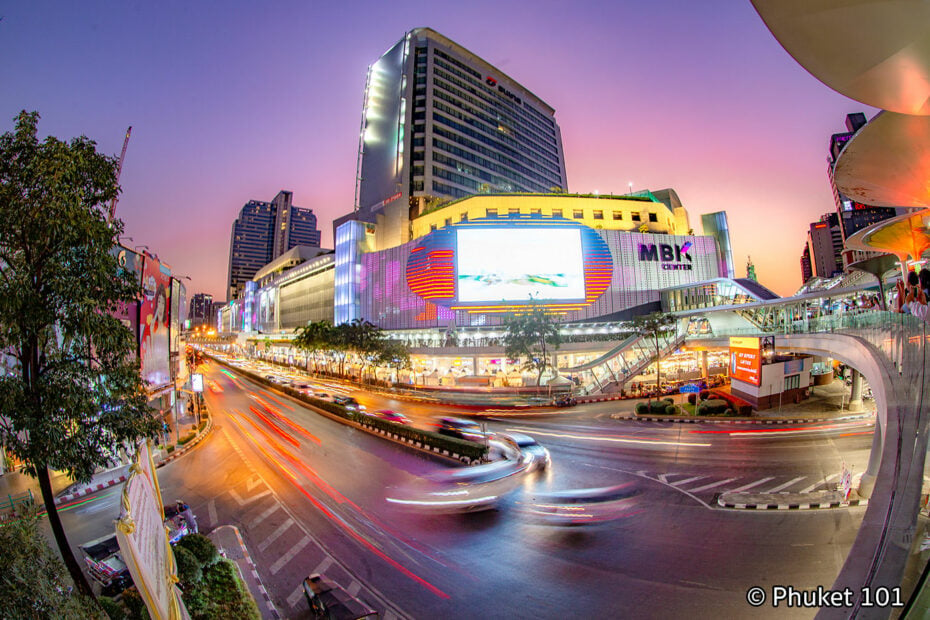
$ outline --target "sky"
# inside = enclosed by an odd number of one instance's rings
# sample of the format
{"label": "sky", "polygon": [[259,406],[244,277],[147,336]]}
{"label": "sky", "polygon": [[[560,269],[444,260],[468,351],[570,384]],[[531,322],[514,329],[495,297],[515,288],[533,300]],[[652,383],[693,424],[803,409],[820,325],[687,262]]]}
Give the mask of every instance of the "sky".
{"label": "sky", "polygon": [[413,27],[429,26],[493,64],[555,108],[563,139],[569,192],[627,193],[630,181],[634,190],[675,188],[699,234],[701,213],[727,210],[737,276],[745,278],[747,257],[751,257],[760,281],[781,295],[790,295],[801,285],[799,260],[809,223],[834,209],[826,163],[830,134],[843,132],[846,113],[876,111],[832,91],[801,68],[778,44],[748,0],[590,2],[477,0],[467,2],[283,1],[60,2],[0,0],[0,132],[11,131],[16,114],[23,109],[40,112],[39,134],[67,139],[84,134],[97,142],[100,151],[117,157],[128,125],[133,128],[120,182],[123,190],[117,209],[133,245],[146,245],[180,276],[189,276],[188,293],[204,292],[225,300],[231,224],[248,199],[270,201],[281,188],[294,192],[294,204],[315,211],[325,247],[332,247],[332,220],[353,208],[359,131],[367,67]]}

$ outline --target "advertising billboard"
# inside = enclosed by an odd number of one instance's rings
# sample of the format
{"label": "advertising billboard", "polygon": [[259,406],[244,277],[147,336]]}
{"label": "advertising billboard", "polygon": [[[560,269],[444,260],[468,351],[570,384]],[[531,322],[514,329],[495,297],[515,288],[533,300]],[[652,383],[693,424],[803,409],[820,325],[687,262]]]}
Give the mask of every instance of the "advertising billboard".
{"label": "advertising billboard", "polygon": [[461,228],[457,230],[456,249],[456,268],[457,298],[460,303],[523,302],[533,299],[544,301],[583,301],[585,297],[585,277],[580,228],[491,228]]}
{"label": "advertising billboard", "polygon": [[143,267],[143,294],[140,310],[140,325],[141,329],[140,348],[140,356],[143,379],[149,383],[150,390],[170,383],[169,358],[169,315],[170,271],[154,258],[146,256]]}
{"label": "advertising billboard", "polygon": [[761,385],[761,372],[762,360],[760,338],[746,337],[731,337],[729,341],[730,361],[730,377],[757,386]]}

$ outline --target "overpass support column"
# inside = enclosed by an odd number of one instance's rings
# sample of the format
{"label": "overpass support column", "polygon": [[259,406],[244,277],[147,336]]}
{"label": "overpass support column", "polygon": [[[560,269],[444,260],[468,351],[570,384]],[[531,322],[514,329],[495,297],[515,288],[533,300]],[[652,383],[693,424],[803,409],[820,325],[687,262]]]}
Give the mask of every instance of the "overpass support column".
{"label": "overpass support column", "polygon": [[851,378],[851,391],[849,403],[849,411],[852,412],[860,411],[862,408],[862,376],[859,371],[853,368]]}
{"label": "overpass support column", "polygon": [[858,489],[858,494],[864,498],[869,498],[874,488],[874,485],[881,461],[883,444],[883,437],[885,429],[880,421],[880,416],[876,416],[876,422],[874,428],[873,441],[868,466],[860,481]]}
{"label": "overpass support column", "polygon": [[695,353],[700,356],[699,360],[701,373],[701,378],[706,381],[708,378],[708,351],[705,350]]}

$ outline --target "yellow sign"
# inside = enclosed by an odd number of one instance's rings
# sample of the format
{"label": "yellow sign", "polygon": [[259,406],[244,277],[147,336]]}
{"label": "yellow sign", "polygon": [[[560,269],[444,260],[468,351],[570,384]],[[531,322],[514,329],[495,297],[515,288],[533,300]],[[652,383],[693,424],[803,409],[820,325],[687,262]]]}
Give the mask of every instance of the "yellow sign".
{"label": "yellow sign", "polygon": [[756,337],[729,337],[729,348],[750,349],[760,349],[760,338]]}

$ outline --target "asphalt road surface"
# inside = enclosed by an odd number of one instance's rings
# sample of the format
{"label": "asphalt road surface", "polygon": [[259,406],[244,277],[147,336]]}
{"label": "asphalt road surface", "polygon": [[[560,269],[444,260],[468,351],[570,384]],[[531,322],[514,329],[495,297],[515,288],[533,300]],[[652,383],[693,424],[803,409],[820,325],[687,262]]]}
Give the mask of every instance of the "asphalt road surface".
{"label": "asphalt road surface", "polygon": [[[204,369],[223,391],[206,393],[216,430],[191,453],[157,471],[166,503],[181,497],[196,511],[202,531],[224,524],[238,525],[277,608],[287,617],[306,617],[306,605],[298,588],[303,576],[320,571],[389,617],[678,617],[814,617],[814,609],[753,608],[745,601],[748,588],[784,585],[806,590],[832,584],[852,544],[865,509],[754,512],[722,509],[715,506],[716,494],[726,491],[797,492],[833,487],[843,461],[857,473],[864,470],[871,444],[871,426],[863,422],[830,422],[792,427],[713,424],[668,424],[612,420],[608,415],[610,403],[556,415],[488,419],[491,430],[518,430],[534,437],[552,452],[549,470],[528,475],[496,511],[478,514],[431,516],[405,511],[385,501],[424,475],[453,465],[348,427],[214,363]],[[612,486],[626,483],[639,488],[637,502],[622,519],[585,527],[542,526],[529,521],[517,508],[542,491]],[[116,486],[61,514],[73,546],[111,531],[119,499]],[[367,407],[399,409],[423,425],[438,411],[369,394],[359,398]]]}

